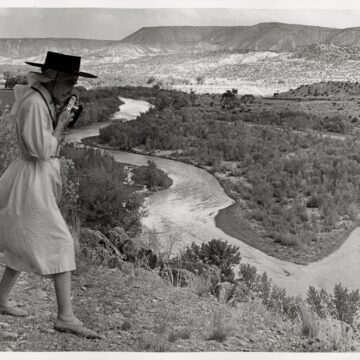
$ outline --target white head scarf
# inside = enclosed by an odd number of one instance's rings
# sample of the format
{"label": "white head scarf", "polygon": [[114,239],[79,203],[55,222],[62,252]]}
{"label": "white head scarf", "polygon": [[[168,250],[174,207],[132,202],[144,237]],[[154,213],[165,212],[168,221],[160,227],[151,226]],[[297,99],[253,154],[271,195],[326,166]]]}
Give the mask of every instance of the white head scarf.
{"label": "white head scarf", "polygon": [[32,85],[37,82],[47,83],[56,79],[62,81],[70,79],[78,78],[78,76],[76,75],[71,74],[50,69],[48,69],[43,72],[39,73],[40,72],[30,72],[26,75],[29,85]]}

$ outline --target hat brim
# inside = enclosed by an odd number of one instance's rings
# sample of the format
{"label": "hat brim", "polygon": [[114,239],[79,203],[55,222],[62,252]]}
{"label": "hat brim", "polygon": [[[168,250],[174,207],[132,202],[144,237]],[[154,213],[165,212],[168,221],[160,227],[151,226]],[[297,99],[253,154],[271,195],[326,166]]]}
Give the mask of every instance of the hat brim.
{"label": "hat brim", "polygon": [[[89,78],[96,78],[98,77],[94,75],[89,73],[77,71],[72,71],[66,70],[66,71],[58,69],[52,69],[54,70],[63,72],[71,74],[78,76]],[[29,65],[38,67],[43,68],[44,66],[44,64],[37,63],[31,62],[24,62]]]}

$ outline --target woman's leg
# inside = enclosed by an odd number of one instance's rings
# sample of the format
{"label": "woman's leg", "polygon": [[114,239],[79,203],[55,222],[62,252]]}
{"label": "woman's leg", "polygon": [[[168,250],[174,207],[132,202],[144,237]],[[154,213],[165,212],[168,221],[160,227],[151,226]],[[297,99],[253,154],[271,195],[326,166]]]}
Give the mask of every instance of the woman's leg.
{"label": "woman's leg", "polygon": [[8,306],[8,302],[11,291],[17,279],[21,272],[8,267],[6,267],[3,274],[2,278],[0,282],[0,305],[3,306]]}
{"label": "woman's leg", "polygon": [[62,331],[74,333],[81,336],[89,338],[98,339],[103,338],[95,332],[83,326],[81,321],[77,319],[73,311],[71,299],[71,272],[65,272],[61,273],[55,274],[53,276],[58,307],[58,317],[54,324],[55,329]]}
{"label": "woman's leg", "polygon": [[71,272],[69,271],[67,272],[59,273],[53,275],[55,289],[57,302],[58,306],[58,318],[64,321],[71,322],[75,323],[79,321],[74,314],[72,306],[71,297]]}

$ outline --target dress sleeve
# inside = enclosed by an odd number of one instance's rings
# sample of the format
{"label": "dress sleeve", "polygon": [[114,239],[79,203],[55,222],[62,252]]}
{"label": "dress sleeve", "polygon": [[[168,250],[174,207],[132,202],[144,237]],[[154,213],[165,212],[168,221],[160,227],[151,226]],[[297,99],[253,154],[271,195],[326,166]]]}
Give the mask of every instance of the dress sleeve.
{"label": "dress sleeve", "polygon": [[49,160],[50,157],[56,155],[58,145],[58,141],[52,134],[52,130],[48,124],[48,110],[41,104],[32,101],[23,111],[24,121],[23,119],[22,137],[30,156],[44,161]]}

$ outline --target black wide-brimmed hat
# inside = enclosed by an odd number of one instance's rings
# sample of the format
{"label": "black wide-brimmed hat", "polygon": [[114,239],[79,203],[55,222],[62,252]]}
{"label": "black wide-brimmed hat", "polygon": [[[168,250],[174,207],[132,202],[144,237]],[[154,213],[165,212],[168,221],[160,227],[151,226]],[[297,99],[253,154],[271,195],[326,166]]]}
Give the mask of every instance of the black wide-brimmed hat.
{"label": "black wide-brimmed hat", "polygon": [[94,75],[89,73],[79,71],[80,67],[81,57],[77,56],[67,55],[50,51],[48,51],[44,64],[37,63],[31,62],[25,62],[30,65],[33,66],[41,67],[42,71],[50,69],[75,75],[90,78],[98,78]]}

